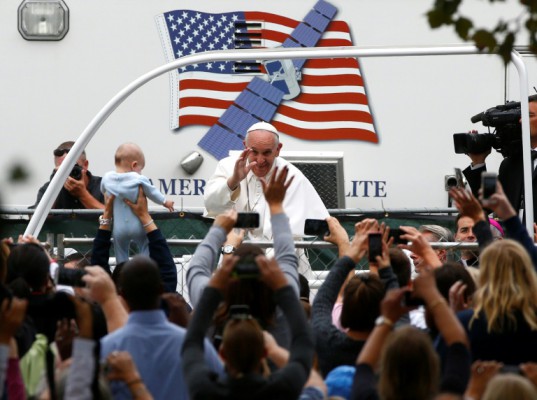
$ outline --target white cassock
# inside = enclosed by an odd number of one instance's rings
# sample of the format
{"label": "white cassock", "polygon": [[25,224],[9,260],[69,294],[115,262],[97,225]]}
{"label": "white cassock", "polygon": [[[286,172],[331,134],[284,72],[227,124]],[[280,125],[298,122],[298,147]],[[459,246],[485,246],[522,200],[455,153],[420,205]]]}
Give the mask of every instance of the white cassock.
{"label": "white cassock", "polygon": [[[232,176],[237,157],[226,157],[219,162],[213,175],[206,184],[204,196],[205,206],[205,216],[214,217],[232,208],[239,212],[257,212],[260,216],[260,224],[259,228],[249,231],[248,236],[250,240],[273,240],[270,219],[270,211],[265,201],[261,181],[251,170],[247,176],[232,193],[227,184],[228,178]],[[313,186],[300,170],[290,163],[278,156],[274,162],[271,170],[265,178],[267,182],[276,166],[280,172],[287,165],[289,169],[288,177],[294,176],[294,180],[286,192],[283,204],[284,210],[290,221],[291,230],[295,238],[302,238],[304,234],[304,223],[306,219],[326,219],[329,214],[321,199]],[[309,279],[314,278],[308,261],[302,249],[297,249],[297,255],[299,259],[299,271]]]}

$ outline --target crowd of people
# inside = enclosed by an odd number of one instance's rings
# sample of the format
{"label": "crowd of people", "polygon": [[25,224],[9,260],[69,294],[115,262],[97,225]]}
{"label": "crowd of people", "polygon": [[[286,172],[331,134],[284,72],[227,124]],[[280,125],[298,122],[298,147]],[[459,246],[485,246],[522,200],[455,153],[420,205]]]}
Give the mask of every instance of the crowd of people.
{"label": "crowd of people", "polygon": [[[324,207],[300,208],[303,187],[310,189],[307,179],[278,157],[281,146],[275,128],[263,122],[249,130],[242,155],[219,166],[209,187],[207,212],[215,218],[211,228],[193,254],[186,275],[190,304],[177,291],[177,271],[171,251],[148,209],[146,186],[130,183],[133,174],[140,174],[145,162],[141,149],[131,143],[118,148],[115,171],[101,184],[106,190],[89,265],[58,265],[33,236],[2,240],[0,256],[0,399],[17,399],[312,399],[537,399],[537,253],[533,236],[527,232],[499,182],[485,209],[476,195],[463,188],[452,188],[450,194],[459,212],[454,233],[441,225],[399,226],[404,244],[395,245],[389,226],[369,217],[358,222],[351,237],[336,218],[327,216]],[[329,229],[323,239],[337,246],[338,257],[310,305],[308,281],[301,272],[294,240],[305,217],[326,219]],[[141,253],[130,258],[122,243],[122,261],[111,269],[108,259],[124,215],[136,222]],[[242,243],[246,233],[236,230],[237,211],[260,211],[261,227],[249,233],[250,243]],[[479,247],[458,252],[446,248],[434,249],[430,242],[476,242]],[[375,257],[370,256],[369,235],[381,236],[382,249]],[[114,187],[114,180],[129,175],[129,196]],[[269,253],[255,244],[256,236],[274,241]],[[174,207],[162,197],[156,196],[158,203]],[[357,270],[367,259],[368,269]]]}

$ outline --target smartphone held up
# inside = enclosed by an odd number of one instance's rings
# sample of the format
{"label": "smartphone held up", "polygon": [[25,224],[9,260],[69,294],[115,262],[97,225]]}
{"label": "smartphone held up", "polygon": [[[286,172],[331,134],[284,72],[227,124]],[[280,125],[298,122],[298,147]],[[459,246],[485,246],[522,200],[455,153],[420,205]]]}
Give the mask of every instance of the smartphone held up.
{"label": "smartphone held up", "polygon": [[497,174],[493,172],[483,172],[481,176],[481,182],[482,196],[483,200],[490,200],[490,197],[496,192],[497,182]]}
{"label": "smartphone held up", "polygon": [[373,233],[369,233],[368,237],[369,257],[369,261],[372,262],[376,262],[376,257],[378,256],[382,256],[382,234],[379,232],[371,232]]}
{"label": "smartphone held up", "polygon": [[328,236],[330,233],[327,221],[318,219],[306,219],[304,227],[304,234],[307,235],[319,236],[320,237]]}
{"label": "smartphone held up", "polygon": [[237,228],[255,228],[259,227],[259,213],[251,212],[239,212],[237,215],[237,220],[234,226]]}

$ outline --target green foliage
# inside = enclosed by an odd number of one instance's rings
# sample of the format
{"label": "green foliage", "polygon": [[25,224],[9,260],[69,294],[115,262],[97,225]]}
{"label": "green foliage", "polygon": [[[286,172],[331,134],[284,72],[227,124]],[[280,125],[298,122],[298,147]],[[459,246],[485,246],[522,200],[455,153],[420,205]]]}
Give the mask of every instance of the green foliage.
{"label": "green foliage", "polygon": [[[500,19],[492,30],[475,27],[473,21],[467,16],[461,15],[459,11],[459,7],[464,0],[436,0],[430,10],[426,13],[430,27],[436,29],[445,26],[452,25],[458,36],[465,41],[472,41],[480,50],[498,54],[506,64],[511,60],[511,53],[518,33],[524,28],[529,34],[529,46],[531,51],[537,55],[537,0],[519,0],[525,10],[522,14],[515,18],[510,20],[506,20]],[[504,0],[489,0],[490,4],[496,1],[506,1]]]}
{"label": "green foliage", "polygon": [[8,177],[9,181],[14,182],[22,182],[28,179],[29,175],[29,174],[25,166],[21,164],[16,163],[16,164],[11,165],[8,172]]}

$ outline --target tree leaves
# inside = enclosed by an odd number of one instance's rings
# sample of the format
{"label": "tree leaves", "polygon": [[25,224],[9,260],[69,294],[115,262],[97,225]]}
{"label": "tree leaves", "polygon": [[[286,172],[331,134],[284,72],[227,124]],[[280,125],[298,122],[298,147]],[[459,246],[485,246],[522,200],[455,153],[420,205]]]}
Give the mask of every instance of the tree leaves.
{"label": "tree leaves", "polygon": [[476,47],[477,47],[481,50],[488,48],[489,52],[494,52],[496,47],[497,43],[496,39],[493,33],[487,30],[483,29],[479,29],[472,35],[472,39],[475,43]]}
{"label": "tree leaves", "polygon": [[[509,63],[511,59],[511,55],[517,36],[521,29],[525,28],[529,35],[529,47],[532,52],[537,55],[537,0],[519,0],[525,9],[526,20],[524,24],[520,21],[522,16],[506,21],[500,19],[492,30],[474,27],[474,23],[469,17],[461,15],[458,11],[460,6],[464,0],[436,0],[430,10],[426,13],[430,27],[436,29],[446,25],[453,25],[454,30],[460,38],[466,41],[472,41],[478,49],[492,53],[496,53],[501,57],[505,64]],[[505,0],[488,0],[492,3]]]}
{"label": "tree leaves", "polygon": [[467,18],[463,17],[461,17],[456,21],[455,26],[456,31],[460,38],[464,40],[468,40],[469,31],[473,26],[473,22]]}

